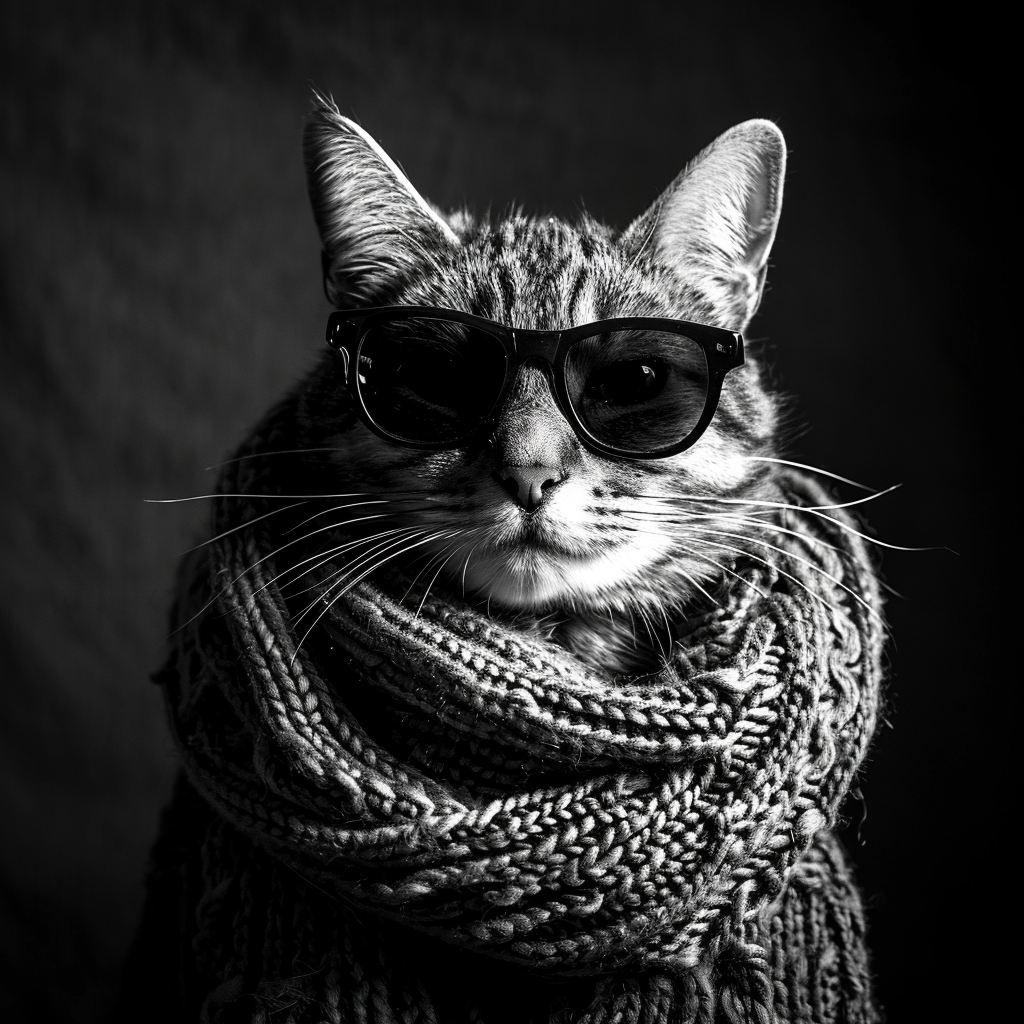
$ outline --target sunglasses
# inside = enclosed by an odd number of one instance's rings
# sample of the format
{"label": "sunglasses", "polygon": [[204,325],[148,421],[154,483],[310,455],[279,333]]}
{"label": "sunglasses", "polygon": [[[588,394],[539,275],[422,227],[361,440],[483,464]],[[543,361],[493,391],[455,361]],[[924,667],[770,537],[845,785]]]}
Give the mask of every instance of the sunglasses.
{"label": "sunglasses", "polygon": [[444,450],[468,445],[492,431],[519,365],[539,365],[547,374],[560,409],[586,448],[614,458],[637,460],[669,457],[693,445],[709,425],[718,406],[724,374],[744,363],[742,335],[725,329],[678,319],[646,317],[613,318],[559,331],[520,330],[460,311],[424,306],[390,306],[331,313],[327,329],[327,343],[342,355],[347,383],[364,424],[377,435],[398,445],[421,450]]}

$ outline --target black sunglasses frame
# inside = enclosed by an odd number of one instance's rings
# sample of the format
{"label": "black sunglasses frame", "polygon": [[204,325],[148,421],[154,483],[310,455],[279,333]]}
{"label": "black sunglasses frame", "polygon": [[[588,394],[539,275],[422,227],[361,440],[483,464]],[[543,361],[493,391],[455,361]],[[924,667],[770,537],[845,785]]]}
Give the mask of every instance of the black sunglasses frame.
{"label": "black sunglasses frame", "polygon": [[[603,456],[631,461],[664,458],[677,454],[692,446],[704,432],[716,413],[725,374],[745,363],[742,334],[718,327],[679,319],[648,317],[627,317],[602,320],[563,330],[547,331],[511,328],[483,317],[440,307],[412,305],[394,305],[352,310],[336,310],[330,314],[326,334],[327,344],[343,356],[345,378],[362,422],[376,435],[399,446],[421,450],[449,450],[469,445],[496,426],[496,411],[500,409],[512,383],[515,369],[531,359],[546,367],[558,406],[586,448]],[[454,440],[435,442],[414,441],[392,433],[376,422],[366,406],[358,382],[358,356],[360,345],[368,329],[382,322],[413,317],[453,321],[473,327],[496,339],[505,351],[506,366],[503,384],[488,415],[467,434]],[[650,452],[635,452],[611,446],[592,435],[576,413],[565,384],[565,363],[570,349],[580,339],[614,331],[646,329],[683,336],[698,344],[704,352],[709,371],[708,390],[702,415],[688,435],[675,444]]]}

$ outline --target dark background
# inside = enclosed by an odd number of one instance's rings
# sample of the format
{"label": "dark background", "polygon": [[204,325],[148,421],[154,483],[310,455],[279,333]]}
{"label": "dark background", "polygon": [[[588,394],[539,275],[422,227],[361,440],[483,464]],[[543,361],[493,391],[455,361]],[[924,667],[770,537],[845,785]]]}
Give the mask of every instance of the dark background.
{"label": "dark background", "polygon": [[531,212],[574,216],[581,208],[621,228],[643,210],[697,150],[735,122],[755,116],[777,119],[791,147],[790,168],[768,295],[749,334],[766,342],[780,387],[797,397],[789,455],[876,486],[904,485],[868,507],[876,536],[894,544],[955,549],[885,554],[890,624],[891,728],[882,727],[846,832],[867,897],[879,987],[893,1021],[988,1019],[981,1002],[999,978],[988,923],[1001,907],[992,808],[980,794],[1004,730],[989,657],[997,642],[991,617],[994,488],[979,466],[1001,428],[982,395],[978,213],[987,201],[977,159],[969,41],[959,25],[945,36],[910,10],[849,5],[683,4],[288,4],[151,2],[143,4],[6,3],[2,16],[0,175],[0,477],[2,481],[0,655],[0,1006],[7,1020],[95,1022],[108,1004],[141,902],[144,861],[175,766],[157,690],[146,679],[160,661],[176,556],[203,532],[204,504],[146,505],[142,500],[205,493],[215,464],[316,357],[327,312],[300,159],[300,132],[312,82],[370,130],[434,203],[499,212],[514,200]]}

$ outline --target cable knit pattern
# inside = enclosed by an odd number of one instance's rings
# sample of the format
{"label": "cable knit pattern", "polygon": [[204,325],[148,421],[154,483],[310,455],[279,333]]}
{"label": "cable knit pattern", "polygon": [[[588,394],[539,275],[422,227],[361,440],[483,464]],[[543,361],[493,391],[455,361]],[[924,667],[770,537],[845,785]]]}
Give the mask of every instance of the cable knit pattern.
{"label": "cable knit pattern", "polygon": [[[149,917],[182,932],[167,969],[179,1019],[320,1022],[516,1020],[610,1022],[874,1022],[861,908],[841,850],[829,831],[871,739],[880,698],[881,606],[869,559],[840,511],[778,512],[776,566],[740,556],[703,609],[696,609],[661,672],[644,678],[601,678],[556,645],[526,636],[448,595],[428,597],[394,577],[365,581],[335,601],[322,586],[330,565],[305,582],[318,604],[297,626],[275,583],[274,537],[263,516],[273,481],[252,458],[227,467],[221,492],[255,496],[218,502],[217,540],[186,568],[174,656],[161,675],[185,773],[154,858]],[[804,508],[829,505],[827,495],[807,477],[780,472],[780,496]],[[504,1018],[492,990],[503,984],[517,1016]],[[251,452],[269,443],[257,434]]]}

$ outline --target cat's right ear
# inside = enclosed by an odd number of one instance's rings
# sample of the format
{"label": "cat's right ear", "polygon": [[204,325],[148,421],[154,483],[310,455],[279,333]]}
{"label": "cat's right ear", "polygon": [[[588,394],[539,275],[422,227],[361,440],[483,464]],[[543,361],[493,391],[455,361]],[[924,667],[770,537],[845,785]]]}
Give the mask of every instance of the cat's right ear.
{"label": "cat's right ear", "polygon": [[340,114],[334,103],[317,93],[305,128],[304,150],[310,199],[323,246],[324,283],[328,298],[336,307],[356,307],[383,303],[414,270],[440,246],[460,244],[453,230],[413,187],[395,163],[361,127]]}

